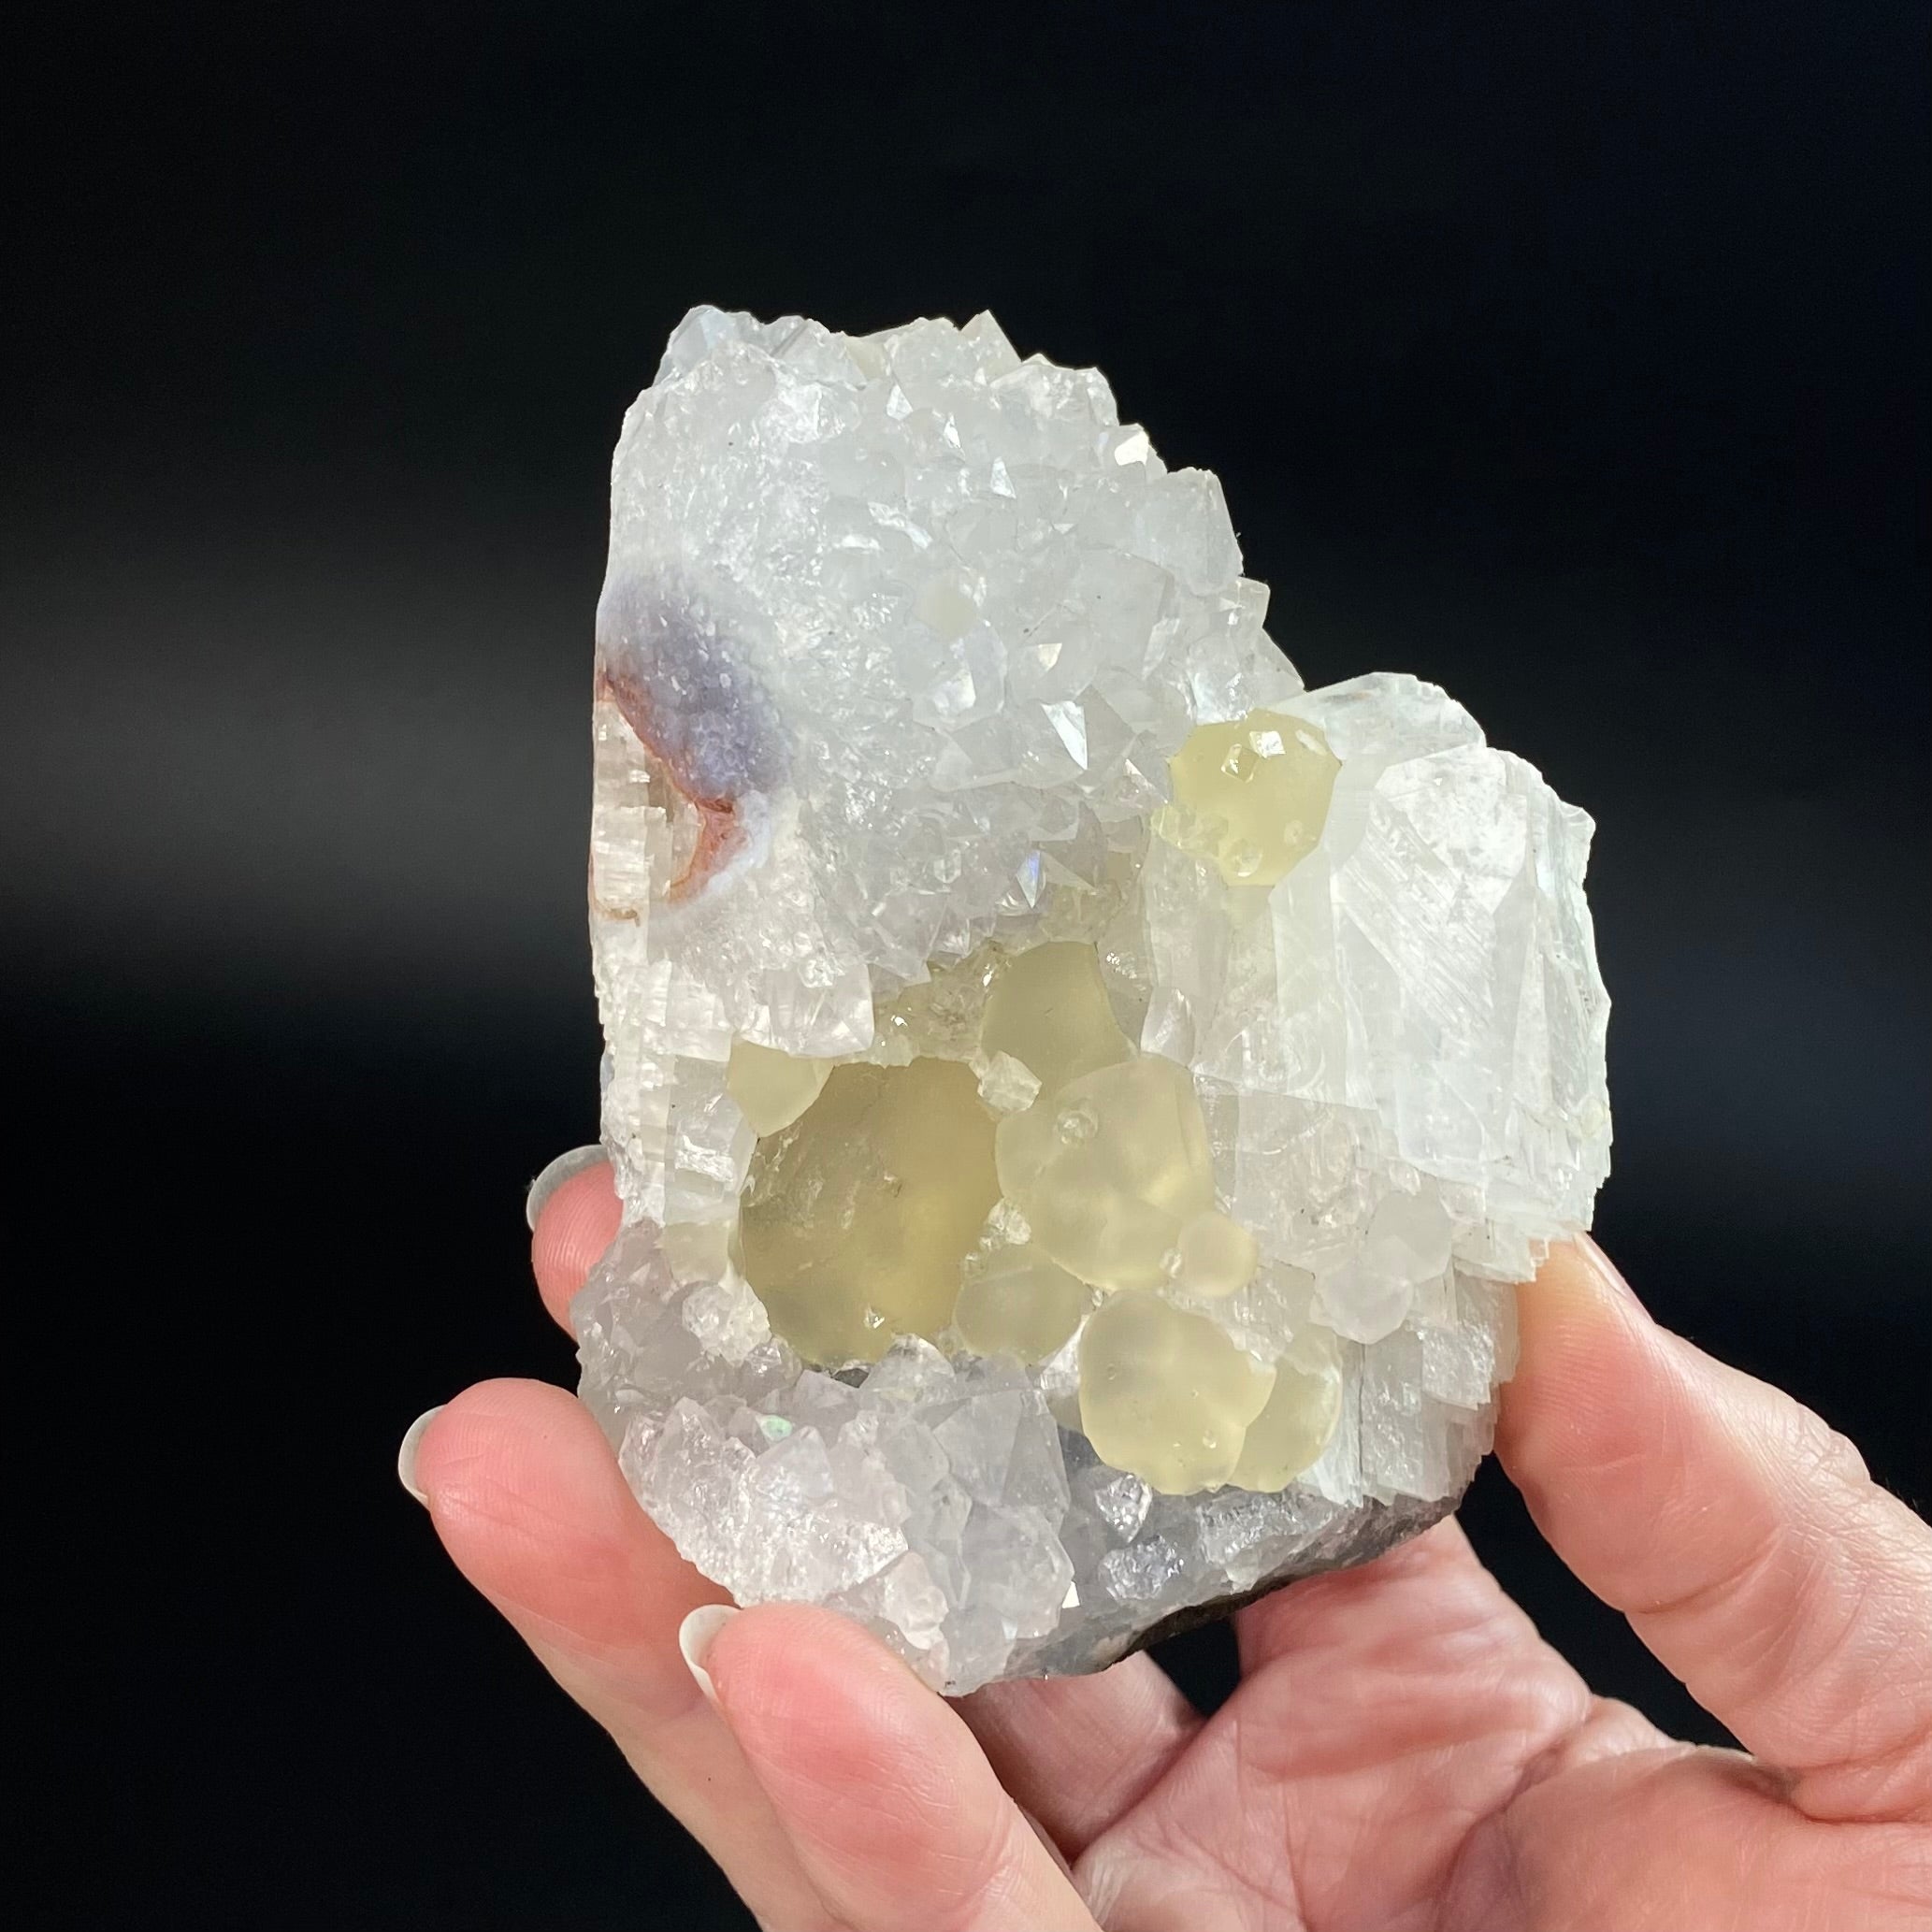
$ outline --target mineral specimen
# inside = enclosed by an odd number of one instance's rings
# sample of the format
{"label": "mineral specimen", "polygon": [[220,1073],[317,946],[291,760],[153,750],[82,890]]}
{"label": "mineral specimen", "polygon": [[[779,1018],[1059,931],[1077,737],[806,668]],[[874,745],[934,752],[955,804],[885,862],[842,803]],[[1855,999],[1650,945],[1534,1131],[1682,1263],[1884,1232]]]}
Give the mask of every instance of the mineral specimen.
{"label": "mineral specimen", "polygon": [[814,1599],[860,1618],[946,1691],[1009,1675],[1098,1668],[1176,1622],[1310,1571],[1365,1559],[1449,1510],[1488,1444],[1495,1385],[1511,1368],[1513,1292],[1552,1240],[1587,1225],[1608,1159],[1604,997],[1581,886],[1592,825],[1433,685],[1383,674],[1309,692],[1269,638],[1213,475],[1166,469],[1096,373],[1018,357],[992,321],[921,322],[865,339],[699,308],[677,329],[615,452],[609,573],[598,611],[591,914],[605,1059],[602,1127],[625,1207],[625,1227],[574,1305],[584,1387],[638,1496],[688,1558],[742,1600]]}

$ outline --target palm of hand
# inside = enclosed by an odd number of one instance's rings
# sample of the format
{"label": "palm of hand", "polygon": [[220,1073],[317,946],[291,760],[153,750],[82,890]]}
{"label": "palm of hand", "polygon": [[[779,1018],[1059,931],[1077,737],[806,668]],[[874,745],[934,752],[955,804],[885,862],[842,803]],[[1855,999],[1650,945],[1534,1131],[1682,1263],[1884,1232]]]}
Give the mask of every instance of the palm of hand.
{"label": "palm of hand", "polygon": [[[1654,1327],[1599,1255],[1560,1249],[1523,1304],[1523,1363],[1503,1408],[1500,1453],[1558,1551],[1759,1758],[1673,1743],[1630,1709],[1595,1698],[1445,1524],[1369,1566],[1292,1586],[1237,1614],[1243,1683],[1205,1722],[1145,1655],[1093,1678],[998,1684],[949,1708],[861,1630],[829,1612],[784,1605],[730,1612],[640,1512],[589,1415],[563,1391],[532,1382],[481,1384],[411,1433],[404,1470],[454,1558],[722,1866],[762,1923],[779,1932],[1219,1932],[1543,1928],[1922,1927],[1932,1916],[1932,1536],[1812,1415]],[[558,1317],[616,1224],[606,1168],[567,1181],[545,1206],[534,1251],[541,1290]]]}
{"label": "palm of hand", "polygon": [[[1365,1568],[1301,1586],[1239,1613],[1244,1679],[1234,1696],[1194,1736],[1185,1724],[1126,1772],[1132,1797],[1116,1816],[1103,1785],[1050,1788],[1010,1767],[1006,1777],[1073,1857],[1078,1889],[1100,1924],[1122,1928],[1301,1927],[1441,1928],[1441,1932],[1510,1932],[1510,1927],[1773,1925],[1795,1911],[1795,1888],[1838,1903],[1824,1923],[1855,1924],[1849,1903],[1876,1874],[1864,1833],[1813,1824],[1789,1807],[1781,1784],[1737,1753],[1699,1750],[1669,1740],[1631,1708],[1596,1698],[1482,1568],[1452,1524]],[[968,1719],[1016,1756],[1038,1694],[1073,1699],[1085,1686],[995,1686]]]}

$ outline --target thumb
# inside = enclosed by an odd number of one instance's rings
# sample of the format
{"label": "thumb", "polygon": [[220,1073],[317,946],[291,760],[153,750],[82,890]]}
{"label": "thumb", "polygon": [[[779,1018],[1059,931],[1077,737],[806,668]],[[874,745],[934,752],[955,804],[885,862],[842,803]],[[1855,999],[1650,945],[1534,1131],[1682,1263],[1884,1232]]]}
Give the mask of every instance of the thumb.
{"label": "thumb", "polygon": [[1649,1649],[1753,1752],[1795,1775],[1794,1801],[1815,1818],[1932,1817],[1932,1530],[1872,1481],[1853,1447],[1783,1392],[1721,1363],[1653,1322],[1601,1251],[1588,1239],[1552,1251],[1538,1278],[1520,1290],[1521,1362],[1503,1397],[1498,1452],[1545,1536],[1584,1583],[1628,1617]]}

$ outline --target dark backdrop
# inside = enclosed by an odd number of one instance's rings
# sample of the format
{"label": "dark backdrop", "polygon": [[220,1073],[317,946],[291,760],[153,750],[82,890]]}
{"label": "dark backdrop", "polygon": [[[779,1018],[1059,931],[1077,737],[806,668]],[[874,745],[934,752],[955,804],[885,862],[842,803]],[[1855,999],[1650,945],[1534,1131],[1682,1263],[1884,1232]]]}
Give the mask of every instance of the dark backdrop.
{"label": "dark backdrop", "polygon": [[[1886,5],[1251,7],[586,4],[171,6],[134,17],[70,1],[29,10],[8,120],[27,143],[12,170],[0,844],[16,1160],[13,1594],[30,1620],[9,1667],[36,1808],[22,1873],[27,1921],[55,1925],[679,1926],[743,1924],[722,1883],[450,1571],[392,1472],[405,1423],[479,1375],[571,1372],[527,1285],[521,1189],[550,1154],[592,1134],[597,1049],[582,901],[590,619],[601,571],[606,461],[621,413],[691,301],[812,313],[850,330],[990,306],[1022,349],[1103,366],[1170,460],[1217,468],[1280,639],[1314,683],[1386,666],[1440,680],[1601,824],[1591,885],[1608,985],[1618,1149],[1599,1231],[1663,1317],[1821,1407],[1898,1488],[1926,1503],[1926,679],[1924,9]],[[1714,1730],[1540,1549],[1506,1483],[1486,1474],[1467,1512],[1481,1549],[1602,1685],[1704,1737]],[[1175,1661],[1204,1699],[1225,1679],[1227,1646],[1209,1635]]]}

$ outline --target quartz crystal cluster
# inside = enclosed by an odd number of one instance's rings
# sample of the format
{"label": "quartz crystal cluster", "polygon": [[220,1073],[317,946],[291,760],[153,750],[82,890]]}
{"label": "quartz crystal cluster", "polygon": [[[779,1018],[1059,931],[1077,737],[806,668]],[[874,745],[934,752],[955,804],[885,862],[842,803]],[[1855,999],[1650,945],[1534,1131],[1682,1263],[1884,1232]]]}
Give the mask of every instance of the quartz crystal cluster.
{"label": "quartz crystal cluster", "polygon": [[623,1230],[574,1304],[584,1385],[640,1499],[693,1564],[743,1601],[811,1599],[861,1618],[933,1684],[956,1693],[1001,1676],[1097,1668],[1179,1622],[1309,1571],[1365,1559],[1449,1510],[1488,1444],[1495,1387],[1511,1367],[1513,1292],[1552,1241],[1587,1225],[1608,1160],[1604,995],[1581,884],[1593,827],[1434,685],[1381,673],[1310,691],[1268,635],[1214,475],[1166,469],[1096,372],[1018,356],[992,320],[923,321],[871,337],[696,309],[627,418],[614,461],[609,571],[598,615],[591,920],[606,1053],[601,1122],[626,1211]]}

